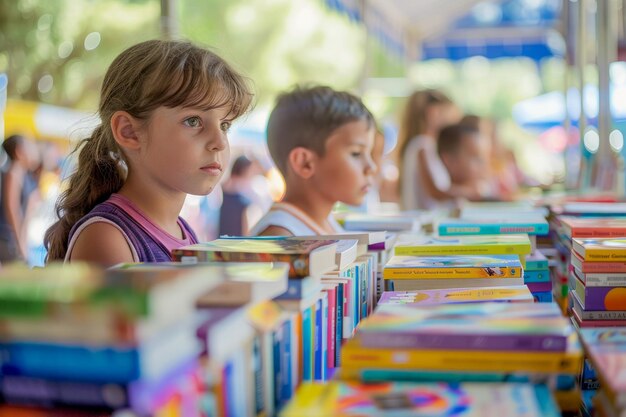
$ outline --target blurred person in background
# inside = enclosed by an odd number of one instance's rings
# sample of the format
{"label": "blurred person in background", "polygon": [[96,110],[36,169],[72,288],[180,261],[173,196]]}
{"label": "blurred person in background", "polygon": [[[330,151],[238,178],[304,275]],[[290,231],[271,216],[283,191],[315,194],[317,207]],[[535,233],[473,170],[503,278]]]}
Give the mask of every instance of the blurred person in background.
{"label": "blurred person in background", "polygon": [[240,236],[244,236],[248,234],[250,225],[254,224],[260,217],[262,209],[258,207],[254,200],[252,193],[252,182],[258,171],[258,164],[243,155],[235,159],[232,166],[230,176],[222,185],[223,202],[220,209],[219,224],[219,235]]}
{"label": "blurred person in background", "polygon": [[2,147],[8,158],[5,166],[1,173],[0,214],[0,262],[4,263],[14,261],[25,261],[28,255],[27,234],[28,221],[38,198],[38,183],[33,172],[40,164],[37,147],[32,140],[21,135],[12,135],[3,142]]}
{"label": "blurred person in background", "polygon": [[470,193],[466,187],[458,187],[453,184],[447,170],[437,152],[437,138],[441,129],[445,126],[458,122],[460,116],[457,108],[452,101],[444,94],[436,90],[423,90],[413,93],[409,98],[402,117],[398,139],[399,154],[400,188],[402,207],[405,210],[423,209],[427,210],[442,207],[452,207],[456,198],[475,198],[475,193]]}
{"label": "blurred person in background", "polygon": [[[437,142],[437,152],[449,174],[452,187],[462,192],[466,199],[475,200],[489,198],[490,191],[484,176],[485,169],[488,164],[489,157],[485,144],[486,140],[478,129],[469,125],[460,123],[445,127],[440,131]],[[464,199],[460,196],[456,200]]]}

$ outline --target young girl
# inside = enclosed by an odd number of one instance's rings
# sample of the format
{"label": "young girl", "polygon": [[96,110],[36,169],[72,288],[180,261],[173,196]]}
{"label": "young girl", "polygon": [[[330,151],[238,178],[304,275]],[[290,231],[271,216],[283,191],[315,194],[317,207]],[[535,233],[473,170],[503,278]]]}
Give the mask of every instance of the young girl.
{"label": "young girl", "polygon": [[172,248],[196,242],[195,234],[179,215],[187,194],[206,195],[212,191],[229,163],[229,147],[227,133],[232,121],[247,111],[253,97],[244,78],[236,72],[222,59],[213,53],[187,42],[153,40],[138,44],[121,53],[113,62],[108,70],[103,83],[99,108],[101,123],[88,138],[81,142],[77,169],[70,179],[69,186],[58,200],[56,209],[59,219],[46,233],[45,240],[49,260],[88,261],[107,266],[122,262],[150,262],[169,261]]}
{"label": "young girl", "polygon": [[452,101],[441,92],[434,90],[424,90],[413,93],[408,100],[401,123],[398,140],[400,169],[400,188],[402,205],[405,210],[426,209],[452,205],[455,199],[461,197],[470,197],[474,196],[474,191],[466,188],[453,185],[448,172],[437,154],[437,144],[436,140],[440,130],[447,125],[457,122],[459,117]]}

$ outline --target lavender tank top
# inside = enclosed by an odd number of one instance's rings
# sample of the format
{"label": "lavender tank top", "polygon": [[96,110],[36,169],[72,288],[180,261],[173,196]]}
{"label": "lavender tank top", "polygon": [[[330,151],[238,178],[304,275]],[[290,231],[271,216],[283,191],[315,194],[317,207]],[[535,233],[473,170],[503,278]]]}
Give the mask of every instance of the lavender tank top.
{"label": "lavender tank top", "polygon": [[86,215],[77,222],[70,231],[68,249],[65,261],[68,261],[78,234],[89,224],[97,222],[104,222],[115,226],[123,234],[130,246],[135,262],[164,262],[171,261],[171,248],[198,243],[198,239],[192,229],[183,218],[179,217],[178,222],[184,235],[184,239],[177,239],[168,234],[153,223],[126,198],[118,194],[113,194],[110,199],[96,206]]}

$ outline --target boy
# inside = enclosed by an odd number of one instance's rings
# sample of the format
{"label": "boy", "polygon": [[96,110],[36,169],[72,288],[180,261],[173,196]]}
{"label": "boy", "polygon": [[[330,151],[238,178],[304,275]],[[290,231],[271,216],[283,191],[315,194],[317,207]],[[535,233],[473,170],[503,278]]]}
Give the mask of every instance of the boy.
{"label": "boy", "polygon": [[346,92],[339,92],[327,87],[297,88],[293,91],[280,96],[269,118],[267,131],[269,152],[285,180],[286,192],[282,201],[273,205],[270,210],[251,231],[252,235],[282,236],[330,234],[341,232],[341,228],[330,215],[333,207],[338,201],[351,205],[360,205],[373,183],[376,166],[372,160],[375,129],[373,116],[358,97]]}
{"label": "boy", "polygon": [[444,165],[449,172],[452,185],[459,190],[464,189],[463,194],[473,199],[479,199],[484,193],[485,184],[483,180],[483,174],[488,167],[485,142],[478,129],[466,124],[457,124],[448,126],[441,130],[437,143],[437,151]]}

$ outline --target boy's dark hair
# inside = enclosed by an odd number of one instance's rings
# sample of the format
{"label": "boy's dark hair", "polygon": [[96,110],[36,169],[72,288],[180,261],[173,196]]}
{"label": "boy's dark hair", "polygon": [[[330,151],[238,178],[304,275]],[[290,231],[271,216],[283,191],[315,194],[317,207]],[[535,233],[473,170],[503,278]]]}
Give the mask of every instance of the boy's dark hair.
{"label": "boy's dark hair", "polygon": [[8,137],[3,141],[2,146],[7,155],[11,161],[15,160],[17,156],[17,149],[24,141],[24,137],[21,135],[15,134],[17,135],[12,135]]}
{"label": "boy's dark hair", "polygon": [[231,170],[231,177],[238,177],[244,174],[246,169],[252,165],[252,161],[244,155],[240,155],[242,156],[237,157],[233,163]]}
{"label": "boy's dark hair", "polygon": [[325,86],[318,86],[309,88],[296,87],[293,91],[280,95],[274,108],[269,118],[267,130],[267,141],[270,154],[281,173],[286,176],[288,164],[288,157],[293,148],[302,147],[315,151],[318,155],[323,156],[327,138],[338,128],[345,124],[356,121],[365,120],[370,127],[374,125],[374,118],[359,97],[347,92],[334,90]]}
{"label": "boy's dark hair", "polygon": [[437,150],[439,155],[457,153],[464,138],[474,136],[479,134],[479,130],[472,125],[460,123],[458,124],[450,125],[442,129],[439,134],[437,142]]}

